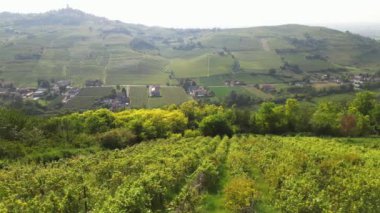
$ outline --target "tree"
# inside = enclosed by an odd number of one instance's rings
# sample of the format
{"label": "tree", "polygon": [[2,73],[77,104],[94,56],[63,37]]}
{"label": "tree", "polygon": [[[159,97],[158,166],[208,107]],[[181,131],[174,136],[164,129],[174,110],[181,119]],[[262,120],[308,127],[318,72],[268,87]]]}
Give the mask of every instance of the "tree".
{"label": "tree", "polygon": [[376,104],[376,105],[370,112],[371,125],[373,125],[375,131],[376,129],[377,133],[380,133],[380,104]]}
{"label": "tree", "polygon": [[311,120],[310,122],[315,133],[325,135],[336,135],[338,132],[338,130],[340,123],[339,115],[338,114],[340,111],[338,106],[332,102],[323,102],[318,105],[317,109],[312,116]]}
{"label": "tree", "polygon": [[222,135],[220,136],[226,135],[231,136],[233,133],[232,127],[227,118],[222,114],[216,114],[207,116],[200,122],[199,127],[200,131],[206,136],[211,136]]}
{"label": "tree", "polygon": [[353,101],[351,102],[350,107],[353,107],[357,109],[361,114],[365,115],[369,115],[370,111],[375,108],[376,102],[376,98],[374,94],[374,93],[367,91],[363,92],[361,92],[357,93]]}
{"label": "tree", "polygon": [[29,120],[28,116],[27,116],[21,112],[16,110],[12,110],[8,109],[0,108],[0,138],[11,140],[17,139],[19,133],[22,129],[26,128],[29,122]]}
{"label": "tree", "polygon": [[287,131],[287,124],[283,106],[274,104],[273,102],[265,102],[260,105],[260,109],[256,112],[252,118],[254,125],[259,133],[282,133],[286,131]]}
{"label": "tree", "polygon": [[124,86],[121,90],[122,95],[126,97],[127,97],[127,92]]}
{"label": "tree", "polygon": [[241,70],[240,63],[237,59],[235,59],[232,67],[233,72],[239,72]]}
{"label": "tree", "polygon": [[269,75],[275,75],[277,71],[275,70],[277,69],[271,68],[268,72]]}
{"label": "tree", "polygon": [[355,107],[350,107],[348,110],[340,115],[340,125],[341,133],[345,136],[358,136],[370,134],[372,131],[373,133],[373,127],[371,127],[370,116],[361,114]]}

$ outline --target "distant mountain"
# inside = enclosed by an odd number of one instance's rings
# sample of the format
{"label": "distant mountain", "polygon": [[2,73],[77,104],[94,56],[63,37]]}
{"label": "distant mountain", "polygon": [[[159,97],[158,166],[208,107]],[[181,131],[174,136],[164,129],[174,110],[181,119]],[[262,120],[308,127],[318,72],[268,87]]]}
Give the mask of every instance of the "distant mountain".
{"label": "distant mountain", "polygon": [[[377,72],[380,66],[380,44],[376,40],[348,32],[343,32],[322,27],[313,27],[298,25],[290,25],[233,29],[173,29],[130,24],[90,15],[78,10],[68,8],[40,14],[22,14],[0,13],[0,79],[12,81],[21,86],[35,86],[38,79],[71,79],[78,85],[89,79],[99,79],[108,84],[159,84],[174,83],[182,78],[191,78],[204,85],[223,85],[225,80],[233,79],[242,80],[249,84],[292,81],[320,73],[338,74],[344,72]],[[272,74],[268,75],[270,69]]]}
{"label": "distant mountain", "polygon": [[349,31],[353,33],[359,34],[363,36],[370,37],[375,39],[380,40],[380,23],[362,23],[360,24],[344,24],[326,25],[329,27],[343,31]]}

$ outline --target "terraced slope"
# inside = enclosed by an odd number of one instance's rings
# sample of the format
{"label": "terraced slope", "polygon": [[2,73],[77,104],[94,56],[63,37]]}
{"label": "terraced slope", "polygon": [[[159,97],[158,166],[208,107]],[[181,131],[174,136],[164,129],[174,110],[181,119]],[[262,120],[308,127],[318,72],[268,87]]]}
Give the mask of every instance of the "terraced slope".
{"label": "terraced slope", "polygon": [[[102,79],[107,85],[126,84],[165,84],[171,79],[190,77],[212,79],[218,76],[221,80],[238,78],[242,75],[247,77],[252,73],[267,74],[269,69],[277,69],[277,76],[288,76],[283,81],[298,79],[311,73],[363,72],[377,72],[380,64],[380,46],[378,41],[356,35],[320,27],[312,27],[296,25],[234,29],[223,29],[203,30],[193,29],[185,30],[161,28],[127,24],[117,21],[112,21],[71,9],[63,9],[42,14],[25,15],[5,13],[0,13],[0,77],[21,86],[35,86],[37,79],[70,79],[80,86],[86,79]],[[246,79],[247,83],[256,83],[254,76]],[[207,79],[200,82],[208,85]]]}

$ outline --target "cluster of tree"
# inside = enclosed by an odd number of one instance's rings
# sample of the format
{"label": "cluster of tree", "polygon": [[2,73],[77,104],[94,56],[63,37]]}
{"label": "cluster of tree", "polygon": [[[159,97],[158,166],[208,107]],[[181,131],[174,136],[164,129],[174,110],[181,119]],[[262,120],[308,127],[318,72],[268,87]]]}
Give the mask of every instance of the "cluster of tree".
{"label": "cluster of tree", "polygon": [[301,73],[303,72],[297,64],[291,64],[286,61],[285,60],[283,66],[280,67],[281,70],[287,70],[291,71],[295,73]]}
{"label": "cluster of tree", "polygon": [[250,123],[254,132],[261,133],[282,134],[292,132],[298,133],[309,132],[319,135],[348,136],[359,136],[373,134],[379,134],[380,116],[380,105],[376,99],[375,95],[369,92],[363,92],[357,94],[353,101],[346,106],[332,102],[322,102],[315,108],[309,106],[301,105],[296,99],[288,99],[284,105],[277,105],[270,102],[264,103],[260,106],[259,110],[251,115]]}
{"label": "cluster of tree", "polygon": [[311,54],[313,55],[308,55],[304,57],[308,60],[317,60],[326,61],[328,60],[328,56],[324,56],[319,54]]}
{"label": "cluster of tree", "polygon": [[150,50],[154,50],[158,48],[156,47],[152,44],[142,39],[136,38],[134,38],[130,43],[131,48],[138,51]]}
{"label": "cluster of tree", "polygon": [[196,42],[191,41],[187,43],[183,43],[177,46],[171,47],[175,50],[189,51],[194,49],[197,48],[203,48],[203,46],[201,42],[199,41],[195,43]]}
{"label": "cluster of tree", "polygon": [[233,72],[237,72],[241,71],[241,68],[239,60],[235,59],[234,58],[234,62],[232,66],[232,70]]}
{"label": "cluster of tree", "polygon": [[[107,149],[122,148],[142,141],[160,138],[166,138],[176,134],[188,136],[206,135],[204,136],[226,135],[231,136],[236,133],[282,134],[297,133],[312,133],[318,135],[345,136],[362,136],[380,133],[380,105],[373,93],[369,92],[362,92],[357,94],[353,101],[346,105],[341,105],[331,102],[323,102],[314,107],[301,104],[295,99],[288,99],[285,104],[276,104],[272,102],[263,102],[257,111],[243,110],[234,107],[226,108],[219,106],[199,103],[195,101],[186,102],[178,106],[172,105],[162,109],[150,109],[126,110],[119,112],[113,112],[103,109],[81,113],[74,113],[62,116],[44,117],[27,116],[17,111],[4,109],[0,109],[0,139],[8,141],[14,141],[26,144],[36,145],[41,141],[52,141],[78,146],[78,141],[97,141],[88,146],[96,145]],[[241,99],[233,93],[230,98]],[[242,97],[242,104],[246,102]]]}
{"label": "cluster of tree", "polygon": [[310,34],[306,33],[304,35],[304,39],[292,38],[287,38],[288,41],[297,48],[303,50],[315,51],[323,49],[326,47],[327,41],[324,39],[317,39],[313,38]]}
{"label": "cluster of tree", "polygon": [[252,97],[248,95],[244,94],[240,94],[234,91],[231,91],[229,95],[225,98],[224,102],[225,106],[230,107],[234,106],[235,105],[237,107],[245,107],[250,106],[254,104],[256,100]]}
{"label": "cluster of tree", "polygon": [[337,94],[353,92],[354,90],[354,88],[352,84],[343,84],[337,87],[332,87],[319,89],[319,90],[315,88],[310,85],[306,85],[301,87],[297,86],[288,87],[287,90],[290,93],[301,95],[302,94],[307,95],[312,97],[319,96],[327,96],[333,94]]}

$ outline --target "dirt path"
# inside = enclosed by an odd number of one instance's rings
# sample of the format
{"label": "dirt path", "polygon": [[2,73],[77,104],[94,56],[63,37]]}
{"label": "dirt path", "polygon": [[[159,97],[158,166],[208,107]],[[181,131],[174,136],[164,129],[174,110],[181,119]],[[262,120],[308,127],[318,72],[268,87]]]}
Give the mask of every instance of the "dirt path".
{"label": "dirt path", "polygon": [[108,65],[109,66],[112,55],[110,54],[109,54],[107,63],[104,68],[102,74],[102,80],[105,85],[107,78]]}
{"label": "dirt path", "polygon": [[266,51],[271,51],[270,46],[269,48],[268,40],[266,39],[262,39],[260,40],[261,42],[262,48]]}

